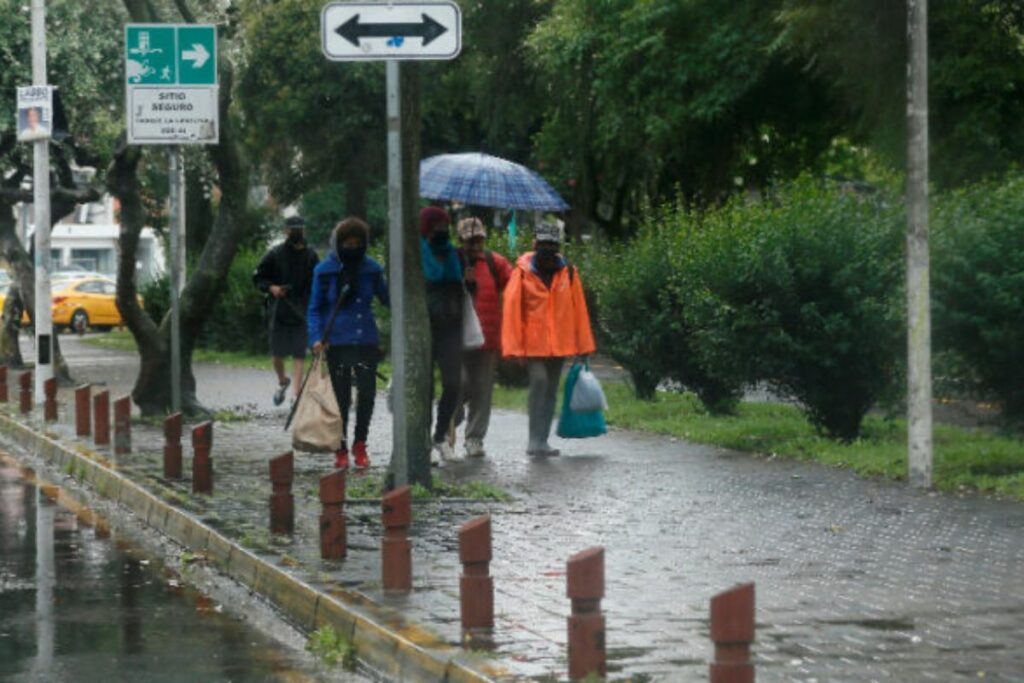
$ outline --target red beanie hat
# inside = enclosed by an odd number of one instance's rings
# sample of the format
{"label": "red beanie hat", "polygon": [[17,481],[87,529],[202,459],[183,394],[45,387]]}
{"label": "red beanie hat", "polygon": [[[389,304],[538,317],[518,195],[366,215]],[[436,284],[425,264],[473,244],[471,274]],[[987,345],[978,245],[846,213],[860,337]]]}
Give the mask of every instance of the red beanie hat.
{"label": "red beanie hat", "polygon": [[451,219],[447,211],[442,208],[434,206],[429,206],[422,209],[419,215],[419,229],[421,236],[426,237],[431,233],[435,226],[441,223],[450,224]]}

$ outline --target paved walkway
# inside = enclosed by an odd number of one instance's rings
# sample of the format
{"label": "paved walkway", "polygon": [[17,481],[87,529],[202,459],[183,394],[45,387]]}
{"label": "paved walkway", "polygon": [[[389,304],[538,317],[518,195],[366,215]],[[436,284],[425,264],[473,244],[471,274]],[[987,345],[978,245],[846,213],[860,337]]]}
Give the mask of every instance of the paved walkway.
{"label": "paved walkway", "polygon": [[[553,443],[565,453],[557,459],[529,460],[522,452],[527,419],[519,414],[497,410],[488,441],[489,458],[446,468],[445,479],[487,481],[512,493],[513,503],[427,503],[416,506],[413,530],[415,591],[403,599],[386,598],[379,592],[378,506],[350,506],[350,557],[342,563],[323,562],[318,558],[316,480],[329,471],[327,456],[298,456],[295,489],[299,523],[295,540],[271,539],[266,532],[267,459],[289,449],[289,437],[281,429],[285,411],[270,406],[268,372],[198,366],[200,399],[212,408],[244,407],[255,416],[247,422],[217,424],[214,442],[216,494],[211,500],[192,499],[185,484],[171,485],[187,508],[314,583],[357,591],[399,606],[455,643],[459,641],[457,531],[460,523],[488,510],[493,515],[497,622],[495,650],[524,678],[547,680],[565,677],[565,559],[592,544],[606,547],[608,651],[612,676],[661,681],[706,680],[708,598],[740,581],[757,582],[757,667],[760,681],[876,681],[1024,680],[1024,504],[914,492],[901,485],[859,479],[847,473],[807,464],[767,460],[675,440],[618,431],[598,440]],[[135,375],[131,356],[88,348],[65,336],[65,350],[77,379],[106,382],[124,394]],[[160,479],[160,435],[155,429],[135,428],[136,454],[121,460],[125,470],[172,495]],[[369,440],[375,464],[384,465],[390,442],[388,412],[379,404]]]}

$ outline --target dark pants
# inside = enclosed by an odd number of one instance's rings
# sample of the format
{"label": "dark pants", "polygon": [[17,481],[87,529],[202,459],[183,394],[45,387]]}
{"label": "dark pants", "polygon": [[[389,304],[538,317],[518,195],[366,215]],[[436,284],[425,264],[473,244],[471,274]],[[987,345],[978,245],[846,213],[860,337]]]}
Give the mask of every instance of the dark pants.
{"label": "dark pants", "polygon": [[462,334],[461,325],[451,325],[445,326],[431,324],[433,358],[440,371],[442,391],[438,402],[435,427],[433,437],[435,443],[445,440],[459,403],[462,367]]}
{"label": "dark pants", "polygon": [[327,353],[327,360],[333,387],[343,421],[342,445],[345,445],[348,428],[348,415],[352,400],[352,387],[354,378],[357,393],[356,420],[354,435],[354,442],[366,441],[373,412],[376,394],[376,371],[379,358],[379,351],[375,346],[355,345],[328,346]]}

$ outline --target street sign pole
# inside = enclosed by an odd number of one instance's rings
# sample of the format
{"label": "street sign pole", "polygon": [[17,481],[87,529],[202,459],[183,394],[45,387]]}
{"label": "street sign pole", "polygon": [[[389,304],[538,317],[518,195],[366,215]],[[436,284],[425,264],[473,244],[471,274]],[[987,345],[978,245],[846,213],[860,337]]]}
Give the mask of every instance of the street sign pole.
{"label": "street sign pole", "polygon": [[[34,319],[37,354],[34,393],[37,405],[43,403],[45,397],[43,387],[45,381],[53,377],[52,312],[50,274],[51,267],[50,164],[48,138],[34,142],[33,195],[35,233],[34,237],[35,251],[34,267],[35,275],[35,294]],[[31,0],[31,40],[33,85],[43,86],[47,84],[46,36],[44,0]]]}
{"label": "street sign pole", "polygon": [[392,366],[393,442],[392,471],[395,475],[395,487],[408,484],[408,449],[406,429],[406,374],[405,370],[406,350],[404,297],[403,246],[404,237],[403,222],[403,202],[401,136],[400,63],[395,60],[387,60],[386,65],[386,104],[387,130],[390,291],[397,294],[391,297],[391,352]]}
{"label": "street sign pole", "polygon": [[170,337],[171,351],[170,365],[171,407],[173,413],[181,410],[181,347],[180,324],[180,287],[182,274],[180,265],[179,254],[182,250],[182,244],[180,226],[183,222],[182,204],[181,197],[183,190],[182,183],[183,167],[179,146],[171,146],[168,153],[169,187],[169,195],[170,295],[171,323]]}

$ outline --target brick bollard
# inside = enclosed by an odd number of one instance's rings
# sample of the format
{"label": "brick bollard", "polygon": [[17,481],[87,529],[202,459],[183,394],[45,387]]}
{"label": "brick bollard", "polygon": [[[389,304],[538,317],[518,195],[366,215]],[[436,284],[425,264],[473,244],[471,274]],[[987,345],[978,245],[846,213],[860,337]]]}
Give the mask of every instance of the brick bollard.
{"label": "brick bollard", "polygon": [[339,470],[320,479],[319,494],[322,505],[322,512],[320,516],[320,535],[321,557],[325,559],[342,559],[346,557],[347,551],[347,524],[343,506],[345,501],[346,493],[346,478],[344,470]]}
{"label": "brick bollard", "polygon": [[91,434],[91,385],[84,385],[76,388],[75,393],[75,422],[76,436],[85,437]]}
{"label": "brick bollard", "polygon": [[382,520],[384,528],[384,537],[382,541],[382,585],[384,590],[393,591],[410,591],[412,586],[411,542],[408,538],[408,528],[411,523],[411,489],[406,485],[385,494],[382,500]]}
{"label": "brick bollard", "polygon": [[571,615],[568,619],[568,640],[569,678],[573,680],[582,679],[592,673],[604,677],[606,673],[605,630],[605,618],[601,610],[601,600],[604,595],[604,548],[594,547],[573,555],[567,562],[567,594],[571,601]]}
{"label": "brick bollard", "polygon": [[130,454],[132,450],[131,445],[131,400],[129,396],[124,396],[115,400],[113,408],[114,416],[114,454],[119,455]]}
{"label": "brick bollard", "polygon": [[710,635],[715,647],[714,661],[709,666],[709,683],[753,683],[755,679],[754,667],[750,662],[750,645],[754,638],[755,626],[755,591],[753,582],[739,586],[714,596],[711,601],[710,614]]}
{"label": "brick bollard", "polygon": [[19,409],[22,414],[30,414],[32,407],[32,372],[24,372],[19,375]]}
{"label": "brick bollard", "polygon": [[494,628],[494,591],[493,580],[489,575],[489,564],[492,558],[491,518],[489,514],[475,518],[464,524],[459,530],[459,559],[463,566],[463,570],[460,580],[460,608],[462,627],[464,631]]}
{"label": "brick bollard", "polygon": [[44,394],[44,422],[55,422],[58,420],[57,387],[57,378],[50,378],[45,380],[43,384]]}
{"label": "brick bollard", "polygon": [[270,527],[271,533],[280,534],[292,534],[294,530],[294,497],[292,493],[292,485],[294,473],[294,459],[292,451],[270,460],[269,467],[272,490],[270,501]]}
{"label": "brick bollard", "polygon": [[213,494],[213,466],[211,454],[213,441],[213,423],[208,421],[200,424],[193,428],[192,433],[193,457],[192,470],[192,493]]}
{"label": "brick bollard", "polygon": [[8,369],[6,365],[0,365],[0,403],[7,403],[9,400],[8,377]]}
{"label": "brick bollard", "polygon": [[180,479],[182,475],[182,449],[181,440],[183,428],[183,413],[177,412],[168,416],[164,421],[164,427],[163,474],[165,479]]}
{"label": "brick bollard", "polygon": [[94,427],[93,432],[94,444],[98,446],[104,446],[110,444],[110,421],[109,390],[100,390],[93,398],[93,411]]}

